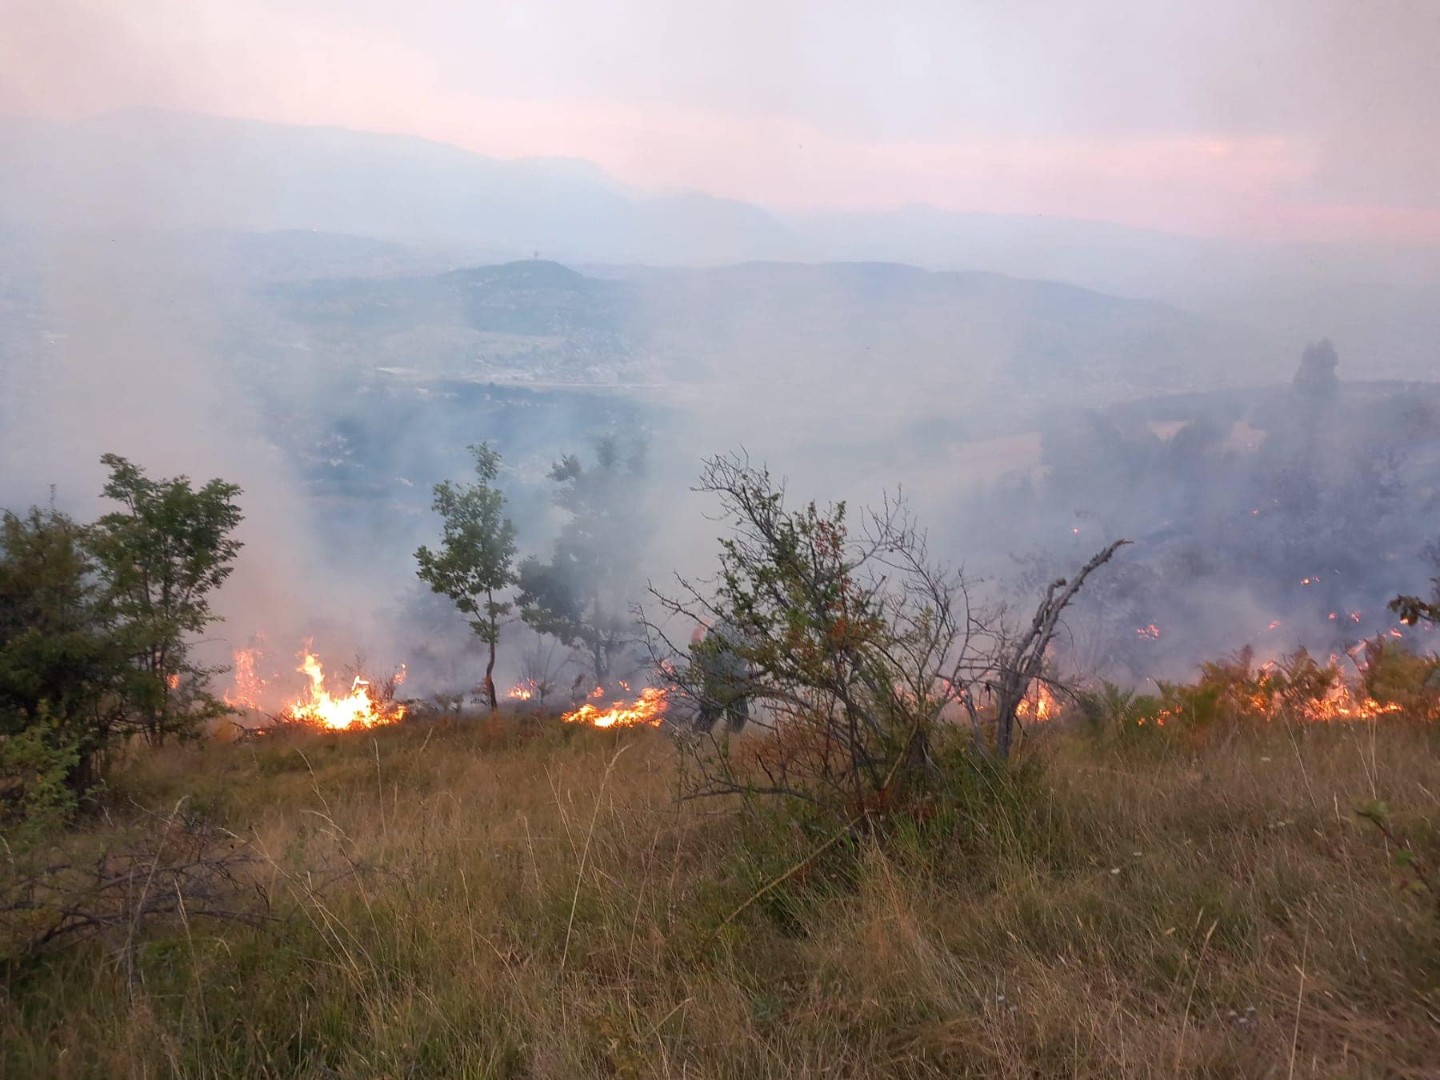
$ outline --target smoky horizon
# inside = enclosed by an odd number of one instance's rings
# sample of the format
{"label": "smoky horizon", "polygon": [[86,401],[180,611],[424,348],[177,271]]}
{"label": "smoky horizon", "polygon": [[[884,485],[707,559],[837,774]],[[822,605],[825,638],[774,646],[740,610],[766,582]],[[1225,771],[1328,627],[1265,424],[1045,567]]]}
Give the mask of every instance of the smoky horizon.
{"label": "smoky horizon", "polygon": [[708,461],[740,450],[783,482],[789,503],[878,508],[901,492],[935,561],[964,570],[976,607],[1019,619],[1046,585],[1119,538],[1133,541],[1074,601],[1048,661],[1068,676],[1151,687],[1248,648],[1258,664],[1306,650],[1348,666],[1377,634],[1434,647],[1385,606],[1433,577],[1440,540],[1440,144],[1433,115],[1440,14],[1424,3],[1088,4],[826,6],[801,3],[686,10],[651,4],[156,4],[18,0],[0,18],[0,507],[55,506],[85,521],[103,512],[101,454],[119,453],[160,477],[222,478],[243,488],[243,548],[204,645],[241,695],[240,654],[254,677],[304,693],[303,656],[377,680],[405,668],[407,693],[466,698],[481,686],[487,658],[464,614],[417,578],[416,550],[442,537],[434,486],[474,481],[468,446],[486,442],[501,455],[496,478],[532,588],[577,588],[630,644],[610,658],[511,609],[493,673],[502,694],[543,682],[577,702],[621,679],[641,685],[649,661],[629,620],[658,583],[713,577],[726,529],[697,483]]}

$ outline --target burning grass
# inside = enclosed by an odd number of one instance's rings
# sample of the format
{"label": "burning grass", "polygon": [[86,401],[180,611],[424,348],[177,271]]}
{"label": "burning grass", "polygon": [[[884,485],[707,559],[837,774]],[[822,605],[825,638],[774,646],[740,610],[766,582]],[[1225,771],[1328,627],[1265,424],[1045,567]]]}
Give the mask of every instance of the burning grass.
{"label": "burning grass", "polygon": [[[668,709],[667,692],[662,688],[645,687],[632,700],[612,700],[608,705],[586,702],[561,716],[564,722],[586,725],[598,728],[648,726],[659,726],[664,720]],[[592,697],[604,697],[603,688],[597,687]],[[622,689],[629,693],[629,687],[621,683]]]}
{"label": "burning grass", "polygon": [[307,643],[299,654],[296,672],[304,676],[305,684],[302,692],[286,691],[279,683],[278,677],[262,675],[263,650],[257,646],[235,652],[232,687],[223,695],[225,703],[240,713],[267,717],[271,726],[299,725],[332,730],[364,729],[401,722],[407,713],[406,705],[396,701],[396,692],[405,681],[405,667],[401,667],[377,684],[360,673],[358,660],[348,678],[349,685],[347,690],[332,690],[328,684],[323,664]]}
{"label": "burning grass", "polygon": [[[1231,659],[1203,664],[1199,678],[1190,684],[1159,684],[1159,694],[1148,698],[1121,694],[1109,687],[1108,720],[1126,727],[1176,727],[1193,741],[1204,741],[1235,728],[1277,723],[1315,724],[1369,722],[1388,717],[1428,722],[1440,721],[1440,662],[1415,654],[1381,637],[1362,644],[1353,655],[1333,656],[1322,662],[1302,650],[1276,660],[1257,664],[1250,649],[1243,649]],[[1092,692],[1081,695],[1083,705],[1088,698],[1093,720],[1098,697]]]}
{"label": "burning grass", "polygon": [[[186,805],[242,839],[259,860],[249,871],[274,920],[257,926],[172,919],[138,928],[132,979],[100,940],[10,967],[0,1011],[0,1073],[18,1076],[876,1076],[1416,1075],[1440,1061],[1440,926],[1425,899],[1405,889],[1385,840],[1351,809],[1381,797],[1392,806],[1392,831],[1425,858],[1440,828],[1433,778],[1440,732],[1385,716],[1370,724],[1257,724],[1197,748],[1164,731],[1136,746],[1049,727],[1016,772],[975,774],[974,794],[943,821],[836,847],[762,894],[815,846],[778,816],[717,817],[718,804],[677,803],[670,742],[652,729],[600,730],[552,721],[385,726],[362,734],[292,731],[258,743],[167,748],[138,758],[111,779],[110,814],[120,828],[126,807]],[[105,831],[99,823],[65,843],[96,845]]]}

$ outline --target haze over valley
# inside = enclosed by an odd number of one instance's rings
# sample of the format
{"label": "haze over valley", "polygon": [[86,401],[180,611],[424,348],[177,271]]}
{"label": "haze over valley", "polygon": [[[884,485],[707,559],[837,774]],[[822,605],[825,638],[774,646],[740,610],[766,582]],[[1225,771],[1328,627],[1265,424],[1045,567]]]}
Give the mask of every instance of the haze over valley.
{"label": "haze over valley", "polygon": [[[151,419],[185,410],[190,435],[133,429],[136,455],[181,456],[217,424],[236,432],[235,451],[203,453],[275,497],[302,540],[273,553],[291,581],[338,573],[349,625],[371,627],[345,647],[410,651],[394,620],[405,554],[425,536],[429,486],[462,467],[467,443],[493,439],[518,475],[539,484],[551,461],[618,430],[649,441],[648,559],[681,564],[692,543],[680,509],[703,456],[737,446],[780,469],[800,490],[865,503],[903,485],[950,556],[980,570],[1000,593],[1019,572],[1005,552],[1044,560],[1073,533],[1067,514],[1104,518],[1110,490],[1134,483],[1103,459],[1083,479],[1094,505],[1059,496],[1051,520],[1005,505],[998,492],[1056,474],[1055,432],[1090,423],[1148,424],[1170,441],[1212,400],[1230,423],[1249,423],[1263,396],[1289,384],[1305,345],[1328,335],[1341,355],[1340,377],[1370,399],[1429,400],[1397,383],[1433,377],[1440,334],[1440,264],[1432,251],[1199,238],[1097,222],[907,208],[884,213],[784,214],[706,194],[641,194],[583,160],[500,160],[417,138],[210,117],[146,108],[68,120],[10,119],[0,124],[0,216],[7,240],[0,270],[0,356],[9,461],[35,454],[34,417],[85,430],[74,449],[10,473],[11,498],[54,484],[65,505],[81,504],[95,486],[93,431],[109,436],[116,402],[143,399]],[[1374,615],[1405,574],[1421,573],[1425,536],[1391,535],[1397,570],[1347,599]],[[1145,678],[1196,662],[1230,638],[1177,629],[1180,640]],[[1168,525],[1137,505],[1106,520],[1115,536]],[[1405,442],[1365,451],[1424,456],[1436,433],[1423,423]],[[1329,627],[1287,621],[1287,646],[1328,640]],[[1434,507],[1434,485],[1412,466],[1405,497]],[[316,622],[315,615],[259,611],[252,622]],[[519,496],[544,536],[544,494]],[[1217,465],[1210,485],[1223,491],[1236,466]],[[974,527],[972,499],[988,499],[984,527]],[[1213,514],[1239,512],[1207,488]],[[76,398],[75,385],[98,381],[106,390]],[[198,365],[177,382],[174,364]],[[1328,421],[1319,440],[1341,438]]]}

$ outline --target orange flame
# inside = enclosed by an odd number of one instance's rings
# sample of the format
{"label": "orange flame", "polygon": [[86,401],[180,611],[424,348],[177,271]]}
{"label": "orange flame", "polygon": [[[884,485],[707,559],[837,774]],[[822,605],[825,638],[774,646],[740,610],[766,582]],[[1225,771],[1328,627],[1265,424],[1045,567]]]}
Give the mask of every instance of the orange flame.
{"label": "orange flame", "polygon": [[1357,693],[1341,679],[1337,678],[1322,697],[1301,703],[1298,711],[1303,719],[1315,722],[1325,722],[1359,720],[1372,720],[1381,716],[1397,714],[1403,711],[1403,707],[1395,702],[1382,703],[1370,696]]}
{"label": "orange flame", "polygon": [[[603,709],[588,702],[562,716],[562,721],[587,724],[596,727],[658,726],[662,721],[667,708],[666,690],[648,687],[641,690],[639,698],[632,702],[618,701]],[[603,689],[596,687],[597,691],[603,696]],[[598,695],[593,691],[589,696],[593,698]]]}
{"label": "orange flame", "polygon": [[[258,672],[263,650],[259,647],[237,650],[234,654],[233,685],[223,695],[223,701],[232,708],[276,715],[288,721],[310,724],[329,729],[365,728],[397,722],[405,716],[405,707],[387,700],[365,678],[356,676],[346,694],[337,697],[326,689],[323,667],[318,657],[310,651],[309,642],[300,654],[301,662],[296,670],[306,676],[309,687],[292,701],[277,709],[275,704],[284,699],[285,693],[272,687]],[[406,669],[402,666],[392,680],[393,687],[403,683]]]}
{"label": "orange flame", "polygon": [[[1301,696],[1279,691],[1269,680],[1281,667],[1273,660],[1260,665],[1260,680],[1235,701],[1240,715],[1264,722],[1272,722],[1286,717],[1309,723],[1364,722],[1405,712],[1405,706],[1395,702],[1382,702],[1364,692],[1363,684],[1345,679],[1338,656],[1331,656],[1328,663],[1319,669],[1329,677],[1328,685],[1316,696]],[[1162,727],[1167,719],[1176,720],[1182,715],[1175,707],[1160,710],[1153,720]]]}
{"label": "orange flame", "polygon": [[233,686],[222,694],[224,702],[232,708],[262,711],[261,698],[267,687],[266,681],[256,672],[256,665],[259,652],[258,648],[236,650],[234,654],[234,667]]}
{"label": "orange flame", "polygon": [[[381,701],[369,682],[357,674],[347,695],[335,697],[325,689],[323,667],[315,655],[306,650],[302,654],[302,662],[298,669],[311,681],[306,696],[286,708],[285,715],[295,721],[314,724],[330,729],[367,728],[399,721],[405,716],[405,706]],[[404,679],[404,668],[396,676],[397,684]]]}
{"label": "orange flame", "polygon": [[1031,684],[1031,688],[1022,699],[1016,710],[1016,716],[1023,722],[1046,722],[1057,716],[1060,710],[1058,701],[1047,685],[1037,680]]}

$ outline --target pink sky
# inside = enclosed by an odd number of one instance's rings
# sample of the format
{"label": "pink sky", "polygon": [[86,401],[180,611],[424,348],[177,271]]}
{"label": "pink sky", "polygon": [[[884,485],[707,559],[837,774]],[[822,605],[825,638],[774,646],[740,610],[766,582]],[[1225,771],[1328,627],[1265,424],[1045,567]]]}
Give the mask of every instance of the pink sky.
{"label": "pink sky", "polygon": [[726,14],[676,15],[677,7],[646,0],[530,4],[304,0],[0,0],[0,112],[67,117],[129,105],[150,105],[277,121],[417,134],[499,157],[558,155],[589,159],[625,184],[648,190],[694,189],[781,209],[883,209],[916,202],[951,210],[1048,214],[1208,235],[1440,243],[1440,158],[1433,112],[1440,4],[1402,0],[1275,0],[1275,4],[1014,0],[1015,16],[978,2],[852,5],[736,0]]}

